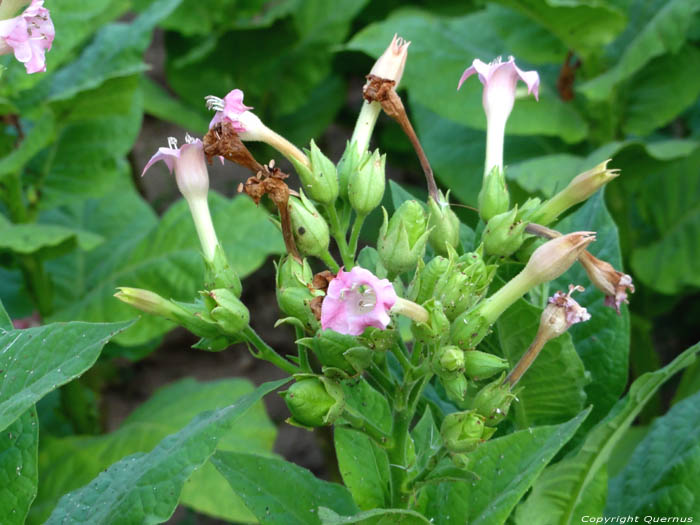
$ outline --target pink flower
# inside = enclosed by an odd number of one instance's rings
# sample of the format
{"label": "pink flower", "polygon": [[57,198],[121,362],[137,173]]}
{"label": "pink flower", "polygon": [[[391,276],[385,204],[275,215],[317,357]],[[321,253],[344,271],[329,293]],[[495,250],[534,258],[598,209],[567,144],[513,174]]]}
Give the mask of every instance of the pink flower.
{"label": "pink flower", "polygon": [[584,291],[583,287],[579,285],[569,285],[569,292],[565,294],[558,290],[553,296],[548,299],[548,303],[562,309],[565,315],[565,319],[568,326],[589,320],[591,316],[585,307],[581,307],[570,295],[575,291]]}
{"label": "pink flower", "polygon": [[356,266],[349,272],[345,272],[341,269],[338,274],[329,284],[327,292],[322,304],[321,321],[323,329],[331,329],[337,332],[350,335],[361,335],[367,327],[386,328],[390,321],[389,312],[398,299],[390,280],[380,279],[367,270]]}
{"label": "pink flower", "polygon": [[49,10],[43,7],[44,0],[32,0],[30,6],[26,8],[21,15],[7,20],[0,20],[0,54],[8,54],[13,52],[17,60],[25,65],[28,74],[46,71],[45,58],[45,52],[51,49],[55,34],[54,26],[50,17]]}
{"label": "pink flower", "polygon": [[223,99],[213,96],[206,97],[207,105],[208,108],[217,110],[209,125],[210,129],[224,119],[230,122],[237,133],[241,134],[247,131],[246,121],[248,120],[246,113],[250,114],[249,110],[254,109],[243,104],[244,92],[239,89],[234,89],[227,94]]}
{"label": "pink flower", "polygon": [[529,93],[533,93],[537,100],[540,80],[537,71],[523,71],[517,67],[513,57],[509,57],[508,62],[502,62],[500,57],[489,64],[485,63],[478,59],[474,60],[472,65],[463,72],[458,84],[459,90],[467,78],[476,73],[484,87],[483,91],[482,100],[487,119],[487,130],[486,173],[489,173],[495,165],[503,169],[503,143],[506,122],[512,110],[515,101],[516,85],[519,79],[526,83]]}

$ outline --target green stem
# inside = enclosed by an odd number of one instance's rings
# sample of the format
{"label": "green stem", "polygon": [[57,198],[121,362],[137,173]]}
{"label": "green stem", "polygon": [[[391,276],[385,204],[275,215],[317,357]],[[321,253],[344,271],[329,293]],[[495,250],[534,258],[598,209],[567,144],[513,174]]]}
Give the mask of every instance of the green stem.
{"label": "green stem", "polygon": [[355,220],[352,228],[349,245],[349,252],[353,259],[354,259],[357,252],[358,241],[363,224],[365,220],[366,216],[362,215],[358,215]]}
{"label": "green stem", "polygon": [[290,374],[295,374],[300,372],[299,368],[281,356],[261,338],[253,328],[249,326],[247,326],[242,333],[246,340],[258,350],[258,353],[252,353],[256,357],[265,360],[271,363]]}
{"label": "green stem", "polygon": [[340,268],[335,260],[327,249],[326,252],[321,254],[319,257],[333,273],[337,274]]}
{"label": "green stem", "polygon": [[385,374],[375,363],[367,369],[367,374],[369,380],[370,378],[379,385],[386,395],[393,398],[395,390],[395,386],[390,377]]}
{"label": "green stem", "polygon": [[392,435],[393,445],[388,451],[392,483],[391,485],[392,489],[392,507],[397,508],[407,508],[410,495],[404,488],[405,481],[408,473],[407,468],[407,447],[409,436],[409,426],[413,415],[407,410],[395,411]]}
{"label": "green stem", "polygon": [[398,360],[402,367],[404,371],[404,378],[406,378],[407,374],[414,369],[414,367],[407,357],[407,349],[402,339],[399,339],[399,345],[392,348],[392,352]]}
{"label": "green stem", "polygon": [[335,240],[340,252],[341,258],[346,270],[350,270],[354,265],[354,257],[350,255],[348,245],[346,240],[345,233],[341,228],[339,220],[335,206],[331,205],[325,207],[329,219],[331,232]]}
{"label": "green stem", "polygon": [[[297,344],[297,348],[299,360],[299,364],[303,372],[309,373],[313,373],[309,360],[308,354],[308,350],[304,345]],[[296,339],[299,340],[305,336],[303,329],[299,326],[295,325],[295,331]]]}

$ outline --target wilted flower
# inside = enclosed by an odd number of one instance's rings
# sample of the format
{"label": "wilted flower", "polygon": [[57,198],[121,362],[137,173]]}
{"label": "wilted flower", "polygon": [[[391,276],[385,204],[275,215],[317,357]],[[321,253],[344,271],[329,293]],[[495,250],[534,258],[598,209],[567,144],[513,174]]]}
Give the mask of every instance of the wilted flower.
{"label": "wilted flower", "polygon": [[383,79],[394,81],[395,83],[394,87],[398,86],[404,71],[410,41],[407,41],[395,34],[390,44],[381,56],[377,60],[370,71],[369,75],[373,75]]}
{"label": "wilted flower", "polygon": [[579,285],[569,285],[569,290],[566,294],[561,291],[557,291],[553,296],[548,299],[548,304],[541,317],[540,328],[543,332],[544,336],[548,340],[563,334],[571,325],[589,320],[591,316],[584,307],[581,307],[576,300],[570,296],[575,291],[584,291],[583,287]]}
{"label": "wilted flower", "polygon": [[487,119],[487,144],[485,174],[487,174],[496,166],[502,169],[503,165],[503,142],[506,122],[512,110],[515,101],[516,85],[519,79],[526,83],[528,90],[537,100],[540,79],[537,71],[523,71],[517,67],[513,57],[509,57],[508,61],[503,62],[500,57],[488,64],[476,58],[470,67],[465,70],[460,79],[458,85],[458,90],[468,77],[476,73],[484,86],[482,100]]}
{"label": "wilted flower", "polygon": [[634,294],[635,289],[631,276],[618,271],[610,264],[593,256],[590,252],[585,251],[578,257],[593,285],[606,295],[605,301],[605,305],[610,306],[620,313],[620,306],[623,302],[628,304],[627,290]]}
{"label": "wilted flower", "polygon": [[354,335],[361,335],[366,328],[372,326],[384,330],[390,321],[389,312],[396,302],[398,298],[392,284],[386,279],[379,279],[369,271],[357,266],[349,272],[345,272],[341,269],[338,274],[329,284],[326,296],[322,304],[321,321],[323,329],[331,329],[343,334]]}
{"label": "wilted flower", "polygon": [[49,10],[43,7],[44,0],[33,0],[20,16],[0,21],[0,54],[8,54],[13,52],[17,60],[25,65],[28,74],[46,71],[45,58],[45,52],[51,49],[55,34],[54,26],[50,16]]}
{"label": "wilted flower", "polygon": [[209,179],[201,140],[193,138],[187,135],[185,144],[178,148],[176,139],[171,136],[168,140],[169,147],[160,147],[157,153],[153,155],[143,170],[142,177],[154,163],[162,160],[167,166],[171,174],[174,168],[178,188],[188,202],[206,259],[212,262],[218,242],[209,211],[207,200],[209,185]]}

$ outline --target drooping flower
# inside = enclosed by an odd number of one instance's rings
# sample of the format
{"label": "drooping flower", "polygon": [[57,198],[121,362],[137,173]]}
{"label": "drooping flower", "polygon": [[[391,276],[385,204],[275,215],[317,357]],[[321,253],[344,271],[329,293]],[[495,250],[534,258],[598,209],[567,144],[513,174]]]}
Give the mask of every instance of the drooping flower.
{"label": "drooping flower", "polygon": [[55,34],[54,26],[50,16],[49,10],[43,7],[44,0],[33,0],[20,16],[0,21],[0,55],[14,53],[16,59],[24,65],[28,74],[46,71],[45,58],[45,52],[51,49]]}
{"label": "drooping flower", "polygon": [[487,174],[497,165],[502,171],[503,165],[503,144],[506,122],[512,110],[515,100],[517,80],[522,80],[527,86],[528,90],[537,100],[540,80],[537,71],[523,71],[516,66],[514,58],[510,56],[507,62],[503,62],[500,57],[488,64],[478,59],[474,60],[471,66],[464,71],[458,83],[458,90],[472,74],[478,74],[480,80],[483,85],[482,103],[487,117],[487,143],[485,173]]}
{"label": "drooping flower", "polygon": [[206,97],[207,105],[208,109],[216,109],[216,112],[209,125],[210,130],[215,125],[225,119],[231,123],[237,133],[242,134],[247,131],[245,121],[249,120],[251,115],[257,119],[249,110],[254,109],[243,104],[244,92],[239,89],[234,89],[227,94],[223,99],[213,96]]}
{"label": "drooping flower", "polygon": [[322,305],[321,316],[322,329],[331,329],[337,332],[350,335],[361,335],[366,327],[386,328],[390,321],[389,312],[397,301],[398,297],[390,281],[386,279],[380,279],[367,270],[356,266],[351,271],[345,272],[341,269],[336,277],[329,283],[327,292]]}
{"label": "drooping flower", "polygon": [[568,328],[574,324],[589,320],[591,316],[585,307],[581,307],[576,300],[571,297],[573,291],[584,291],[583,287],[579,285],[569,285],[569,290],[566,294],[561,291],[557,291],[553,296],[548,299],[548,308],[558,308],[563,314],[563,318]]}
{"label": "drooping flower", "polygon": [[209,261],[213,260],[218,242],[211,218],[207,200],[209,185],[209,178],[201,140],[186,135],[186,143],[178,148],[176,139],[172,137],[168,138],[168,147],[162,147],[154,154],[146,165],[142,173],[142,177],[152,165],[159,161],[163,161],[171,173],[174,169],[177,186],[189,205],[205,257]]}
{"label": "drooping flower", "polygon": [[586,250],[578,257],[593,285],[605,294],[605,305],[615,309],[619,315],[620,311],[620,306],[623,302],[628,304],[627,290],[634,294],[635,288],[631,276],[618,271],[609,263],[595,257]]}

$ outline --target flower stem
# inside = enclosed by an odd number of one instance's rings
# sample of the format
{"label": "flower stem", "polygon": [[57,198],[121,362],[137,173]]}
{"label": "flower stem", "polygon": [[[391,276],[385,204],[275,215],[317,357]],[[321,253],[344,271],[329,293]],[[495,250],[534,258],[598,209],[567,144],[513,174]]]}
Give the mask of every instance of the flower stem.
{"label": "flower stem", "polygon": [[361,154],[368,149],[371,136],[377,120],[382,108],[379,102],[370,102],[364,101],[356,123],[350,143],[355,142],[358,152]]}
{"label": "flower stem", "polygon": [[347,272],[354,266],[354,257],[350,255],[349,250],[344,231],[342,231],[336,209],[333,205],[325,206],[328,216],[330,225],[330,229],[340,252],[342,262]]}
{"label": "flower stem", "polygon": [[542,336],[541,331],[538,331],[537,335],[526,351],[515,366],[508,375],[505,381],[509,384],[511,388],[515,386],[537,357],[548,340],[548,339]]}
{"label": "flower stem", "polygon": [[349,252],[353,259],[355,258],[357,250],[358,242],[361,230],[366,217],[367,216],[362,215],[358,215],[355,220],[352,228],[349,245]]}
{"label": "flower stem", "polygon": [[339,270],[339,266],[333,257],[327,249],[325,252],[321,254],[319,258],[320,258],[333,273],[337,274]]}
{"label": "flower stem", "polygon": [[271,363],[290,374],[295,374],[301,371],[298,367],[288,361],[280,355],[261,338],[253,328],[248,325],[243,329],[242,334],[248,342],[256,348],[258,352],[252,354],[257,358],[265,360]]}
{"label": "flower stem", "polygon": [[310,169],[311,166],[309,159],[299,148],[277,133],[269,128],[265,127],[262,137],[265,143],[272,147],[284,155],[287,159],[293,159]]}

